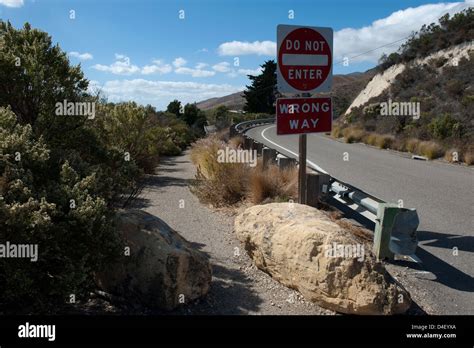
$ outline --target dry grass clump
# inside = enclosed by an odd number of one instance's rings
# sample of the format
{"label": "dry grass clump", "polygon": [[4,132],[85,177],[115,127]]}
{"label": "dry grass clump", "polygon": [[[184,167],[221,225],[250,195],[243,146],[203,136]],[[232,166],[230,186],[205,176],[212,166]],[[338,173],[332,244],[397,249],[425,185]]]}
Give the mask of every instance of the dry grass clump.
{"label": "dry grass clump", "polygon": [[366,134],[364,130],[357,128],[350,127],[346,128],[342,131],[344,139],[346,143],[351,143],[358,142],[362,141],[362,140]]}
{"label": "dry grass clump", "polygon": [[264,169],[260,160],[256,166],[252,167],[245,163],[218,163],[218,151],[223,150],[227,147],[235,149],[238,142],[231,142],[227,144],[221,141],[215,136],[199,140],[193,144],[191,150],[191,159],[197,167],[196,179],[192,186],[192,190],[203,202],[212,204],[216,206],[226,206],[235,204],[247,199],[256,204],[269,200],[285,201],[297,197],[297,168],[292,168],[281,170],[276,165],[271,165]]}
{"label": "dry grass clump", "polygon": [[246,181],[245,183],[247,169],[245,164],[241,163],[219,163],[218,158],[219,150],[225,150],[226,147],[232,147],[222,141],[216,136],[211,136],[199,140],[192,145],[190,156],[192,161],[197,167],[197,171],[196,180],[192,186],[193,192],[204,202],[220,206],[237,203],[244,198],[246,189]]}
{"label": "dry grass clump", "polygon": [[376,146],[376,142],[377,136],[375,133],[368,133],[364,139],[364,142],[369,145]]}
{"label": "dry grass clump", "polygon": [[234,148],[236,148],[243,147],[244,143],[244,138],[242,136],[238,135],[238,136],[233,137],[229,140],[229,144]]}
{"label": "dry grass clump", "polygon": [[292,167],[287,169],[281,170],[275,165],[269,165],[264,171],[261,164],[259,164],[255,169],[251,170],[249,175],[247,196],[250,201],[255,204],[258,204],[268,199],[280,201],[288,201],[289,199],[297,197],[297,191],[298,171],[296,167]]}
{"label": "dry grass clump", "polygon": [[406,140],[405,146],[406,150],[411,153],[417,153],[418,147],[421,141],[417,139],[413,138]]}
{"label": "dry grass clump", "polygon": [[393,136],[373,133],[368,133],[370,134],[366,134],[363,138],[363,141],[367,144],[374,146],[376,146],[382,149],[392,148],[391,147],[394,142],[395,138]]}
{"label": "dry grass clump", "polygon": [[378,135],[376,136],[375,145],[381,149],[386,149],[391,148],[392,145],[394,141],[394,137],[390,135]]}
{"label": "dry grass clump", "polygon": [[431,141],[423,141],[418,144],[417,148],[417,152],[421,155],[426,157],[429,159],[435,159],[443,156],[444,154],[443,148],[438,143]]}
{"label": "dry grass clump", "polygon": [[334,125],[331,132],[331,136],[337,139],[342,137],[343,133],[342,132],[342,128],[340,126]]}
{"label": "dry grass clump", "polygon": [[474,146],[469,146],[463,153],[463,161],[468,165],[473,165],[474,163]]}
{"label": "dry grass clump", "polygon": [[458,149],[454,148],[451,148],[447,150],[444,155],[444,159],[452,163],[456,163],[460,161],[461,159],[461,153]]}

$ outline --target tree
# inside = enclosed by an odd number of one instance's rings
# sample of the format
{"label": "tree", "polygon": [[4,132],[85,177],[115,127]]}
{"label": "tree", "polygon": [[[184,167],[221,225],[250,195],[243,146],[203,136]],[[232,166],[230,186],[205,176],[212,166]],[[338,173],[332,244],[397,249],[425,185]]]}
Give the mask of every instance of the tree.
{"label": "tree", "polygon": [[174,100],[168,104],[167,109],[166,111],[175,115],[179,118],[181,113],[181,109],[182,107],[181,102],[175,99],[176,100]]}
{"label": "tree", "polygon": [[251,86],[246,86],[247,89],[244,93],[246,101],[244,108],[245,111],[249,112],[275,114],[275,109],[274,104],[275,100],[276,78],[276,63],[272,60],[268,60],[262,66],[262,73],[257,76],[248,75],[248,77],[251,81]]}
{"label": "tree", "polygon": [[27,22],[23,29],[17,30],[8,22],[0,21],[0,85],[0,106],[9,106],[22,124],[34,124],[41,115],[50,115],[54,114],[56,103],[64,100],[76,101],[78,97],[85,95],[89,83],[83,76],[80,66],[71,66],[66,53],[62,51],[58,45],[53,46],[50,35],[37,29],[33,29]]}
{"label": "tree", "polygon": [[229,115],[229,111],[227,107],[223,105],[222,105],[218,107],[217,107],[214,112],[215,126],[216,124],[217,129],[222,129],[229,126],[230,124]]}

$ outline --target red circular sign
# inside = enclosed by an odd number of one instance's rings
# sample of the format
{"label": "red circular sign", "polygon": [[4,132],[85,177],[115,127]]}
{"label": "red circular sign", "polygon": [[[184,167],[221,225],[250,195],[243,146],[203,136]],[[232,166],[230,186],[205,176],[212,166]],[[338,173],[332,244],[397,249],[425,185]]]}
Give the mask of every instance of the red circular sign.
{"label": "red circular sign", "polygon": [[283,40],[279,48],[278,59],[278,65],[281,73],[286,82],[294,88],[303,91],[313,90],[322,84],[326,79],[331,71],[332,59],[331,51],[328,43],[324,37],[318,32],[309,28],[299,28],[289,33]]}

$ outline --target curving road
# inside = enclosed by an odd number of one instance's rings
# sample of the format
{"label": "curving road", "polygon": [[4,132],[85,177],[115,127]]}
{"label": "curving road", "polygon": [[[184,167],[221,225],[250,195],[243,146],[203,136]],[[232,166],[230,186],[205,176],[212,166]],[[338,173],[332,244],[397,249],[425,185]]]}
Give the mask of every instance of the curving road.
{"label": "curving road", "polygon": [[[399,263],[400,269],[406,270],[407,288],[422,288],[423,298],[416,301],[427,303],[437,314],[474,314],[474,169],[463,166],[444,163],[440,161],[419,161],[411,159],[408,155],[388,150],[381,150],[362,144],[346,144],[322,135],[308,134],[307,154],[308,160],[318,165],[334,177],[351,184],[385,201],[395,203],[402,198],[404,207],[417,208],[421,224],[418,229],[419,247],[416,254],[423,262],[423,269],[432,273],[433,277],[427,277],[425,272],[419,271],[413,263]],[[290,157],[295,157],[298,151],[298,135],[278,136],[274,124],[249,129],[246,134]]]}

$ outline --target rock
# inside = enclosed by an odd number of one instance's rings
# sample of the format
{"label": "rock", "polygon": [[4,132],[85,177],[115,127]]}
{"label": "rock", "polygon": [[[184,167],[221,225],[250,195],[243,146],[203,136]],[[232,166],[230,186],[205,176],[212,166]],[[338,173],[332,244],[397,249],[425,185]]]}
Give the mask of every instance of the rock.
{"label": "rock", "polygon": [[[258,267],[289,288],[296,289],[307,299],[321,306],[338,312],[350,314],[393,314],[406,312],[411,303],[411,299],[407,291],[391,277],[380,262],[376,262],[369,245],[365,245],[352,234],[328,218],[323,212],[308,206],[292,203],[273,203],[250,207],[235,218],[235,231],[250,256]],[[330,248],[339,250],[337,245],[347,246],[346,255],[330,254]],[[354,256],[356,250],[363,252]]]}
{"label": "rock", "polygon": [[116,230],[124,240],[124,245],[130,247],[130,256],[123,256],[114,264],[109,266],[104,272],[96,274],[97,285],[104,291],[121,296],[132,302],[137,302],[148,307],[169,310],[173,309],[180,305],[204,296],[208,292],[212,276],[210,263],[205,254],[193,248],[190,243],[183,238],[163,221],[155,216],[140,210],[123,210],[118,213],[117,226]]}

